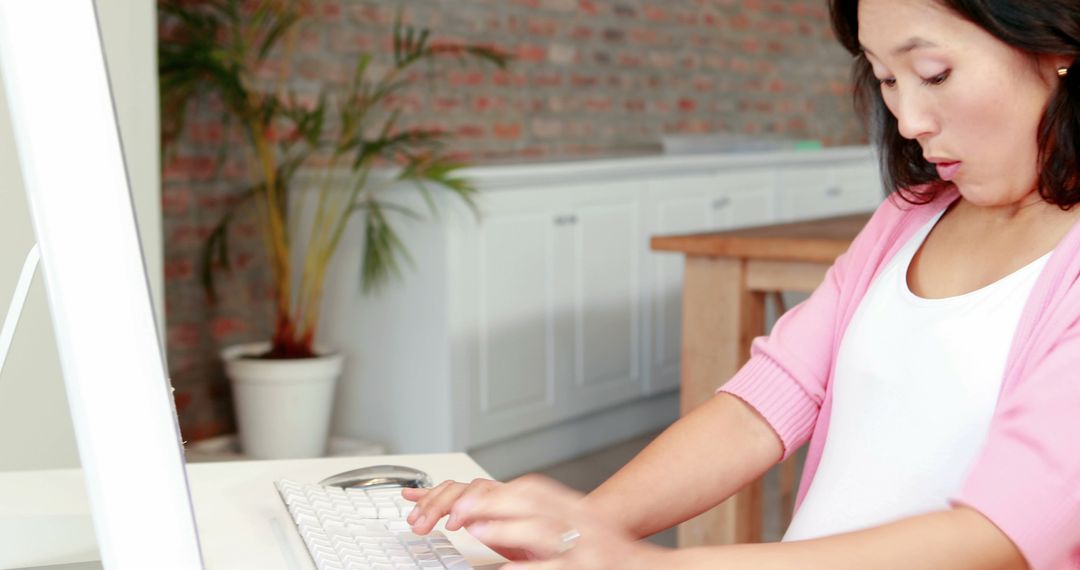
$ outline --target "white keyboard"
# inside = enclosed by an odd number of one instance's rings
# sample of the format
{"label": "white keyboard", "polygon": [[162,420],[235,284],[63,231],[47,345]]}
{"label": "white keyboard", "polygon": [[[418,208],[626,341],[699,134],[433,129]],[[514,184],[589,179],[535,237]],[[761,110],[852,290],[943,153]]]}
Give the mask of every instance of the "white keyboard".
{"label": "white keyboard", "polygon": [[414,535],[405,519],[414,504],[402,498],[400,488],[362,489],[346,489],[279,480],[275,484],[318,570],[390,570],[423,569],[467,570],[473,568],[443,533],[435,531],[426,536]]}

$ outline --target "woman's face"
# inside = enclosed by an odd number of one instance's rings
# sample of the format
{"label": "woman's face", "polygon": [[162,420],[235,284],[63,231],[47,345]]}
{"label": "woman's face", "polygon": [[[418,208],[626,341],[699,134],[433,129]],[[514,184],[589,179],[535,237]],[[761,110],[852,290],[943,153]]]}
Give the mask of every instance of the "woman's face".
{"label": "woman's face", "polygon": [[1036,185],[1038,160],[1037,129],[1058,80],[1054,58],[1035,58],[1013,48],[932,0],[862,0],[859,5],[859,38],[876,77],[881,81],[881,92],[888,109],[897,118],[900,134],[921,144],[925,158],[936,165],[942,179],[954,182],[966,200],[981,206],[1001,206],[1018,203],[1031,194]]}

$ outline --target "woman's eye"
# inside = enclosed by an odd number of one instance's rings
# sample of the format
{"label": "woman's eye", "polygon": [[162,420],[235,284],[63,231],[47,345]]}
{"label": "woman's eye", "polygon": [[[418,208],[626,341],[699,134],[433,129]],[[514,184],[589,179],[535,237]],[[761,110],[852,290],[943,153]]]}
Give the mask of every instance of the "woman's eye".
{"label": "woman's eye", "polygon": [[879,84],[883,87],[891,89],[891,88],[895,87],[896,83],[896,78],[886,78],[884,79],[878,79]]}
{"label": "woman's eye", "polygon": [[933,86],[941,85],[943,83],[949,78],[950,71],[947,71],[923,81],[924,85]]}

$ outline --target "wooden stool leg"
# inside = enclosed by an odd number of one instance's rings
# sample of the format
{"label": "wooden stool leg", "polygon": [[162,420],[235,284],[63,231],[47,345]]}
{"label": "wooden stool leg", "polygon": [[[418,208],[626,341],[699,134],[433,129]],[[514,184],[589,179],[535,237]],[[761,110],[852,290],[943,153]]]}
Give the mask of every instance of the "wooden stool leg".
{"label": "wooden stool leg", "polygon": [[[798,470],[797,457],[793,455],[786,461],[782,463],[779,469],[779,483],[780,505],[781,510],[780,517],[783,532],[790,525],[793,514],[796,495],[797,475]],[[777,318],[787,310],[781,291],[773,291],[769,295],[775,305]]]}
{"label": "wooden stool leg", "polygon": [[[743,261],[723,258],[690,258],[686,262],[684,281],[681,410],[682,416],[712,397],[718,385],[729,380],[747,360],[751,341],[764,332],[765,293],[747,290],[745,267]],[[727,544],[762,541],[762,484],[757,480],[717,507],[681,525],[678,531],[679,547]]]}

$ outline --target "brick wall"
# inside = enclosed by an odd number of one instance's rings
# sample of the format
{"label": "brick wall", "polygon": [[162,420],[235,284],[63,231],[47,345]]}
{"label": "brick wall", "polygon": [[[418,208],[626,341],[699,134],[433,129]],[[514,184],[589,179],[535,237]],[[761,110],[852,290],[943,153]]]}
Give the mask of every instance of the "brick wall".
{"label": "brick wall", "polygon": [[[266,73],[287,65],[296,80],[289,86],[302,95],[313,93],[319,82],[343,83],[359,52],[389,53],[391,25],[400,6],[408,23],[432,28],[438,38],[495,44],[516,57],[507,71],[475,66],[443,65],[420,90],[399,100],[408,124],[442,128],[456,134],[455,152],[476,163],[548,160],[657,152],[660,134],[729,132],[821,140],[826,145],[861,144],[866,138],[850,107],[847,54],[832,39],[824,0],[448,0],[315,0],[289,61],[273,60]],[[270,325],[268,270],[261,260],[260,238],[250,220],[240,220],[233,235],[234,272],[219,278],[221,300],[210,306],[199,283],[199,253],[206,236],[243,183],[249,161],[235,150],[217,161],[221,141],[240,148],[238,134],[220,122],[219,106],[207,99],[189,113],[188,126],[174,152],[166,158],[163,191],[169,360],[184,437],[194,440],[233,430],[229,391],[216,355],[220,346],[267,337]]]}

